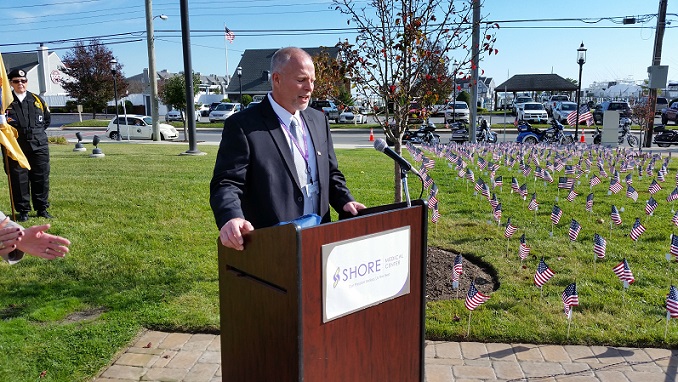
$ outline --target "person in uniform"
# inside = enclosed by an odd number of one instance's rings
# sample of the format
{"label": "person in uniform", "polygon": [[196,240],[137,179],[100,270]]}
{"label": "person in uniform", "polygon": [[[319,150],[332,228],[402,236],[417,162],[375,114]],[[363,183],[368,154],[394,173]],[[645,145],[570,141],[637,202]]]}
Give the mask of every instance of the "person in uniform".
{"label": "person in uniform", "polygon": [[[9,124],[18,130],[18,136],[17,140],[30,165],[30,170],[21,167],[18,162],[8,158],[12,197],[15,209],[18,213],[16,221],[23,222],[28,220],[32,200],[33,207],[37,212],[37,216],[50,219],[52,217],[48,211],[49,182],[50,164],[48,141],[46,130],[49,126],[51,118],[48,106],[41,97],[28,91],[27,84],[26,71],[19,69],[14,69],[7,75],[13,90],[13,101],[6,110],[6,117]],[[6,154],[3,148],[3,156]]]}

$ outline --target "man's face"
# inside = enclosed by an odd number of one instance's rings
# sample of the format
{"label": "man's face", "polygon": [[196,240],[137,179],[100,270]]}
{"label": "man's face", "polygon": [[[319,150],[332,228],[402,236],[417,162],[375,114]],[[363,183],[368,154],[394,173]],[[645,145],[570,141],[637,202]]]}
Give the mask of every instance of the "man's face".
{"label": "man's face", "polygon": [[15,93],[20,94],[25,93],[26,91],[27,81],[26,77],[15,77],[10,80],[11,85],[14,90]]}
{"label": "man's face", "polygon": [[272,77],[273,97],[276,102],[288,111],[293,114],[297,111],[305,110],[308,106],[314,87],[315,75],[315,71],[313,63],[311,59],[301,54],[296,54],[285,64],[279,73],[273,73]]}

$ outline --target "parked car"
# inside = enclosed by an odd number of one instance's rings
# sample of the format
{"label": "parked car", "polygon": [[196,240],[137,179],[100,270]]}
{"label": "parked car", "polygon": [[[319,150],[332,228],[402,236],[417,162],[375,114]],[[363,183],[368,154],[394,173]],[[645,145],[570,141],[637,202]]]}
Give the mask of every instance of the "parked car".
{"label": "parked car", "polygon": [[513,108],[513,113],[514,115],[518,115],[518,110],[527,102],[534,102],[534,101],[531,97],[527,96],[517,96],[514,101]]}
{"label": "parked car", "polygon": [[[128,115],[114,118],[109,122],[105,135],[113,140],[117,140],[118,136],[118,120],[120,123],[120,134],[122,139],[153,139],[152,128],[152,116]],[[178,138],[178,131],[172,126],[165,123],[159,123],[160,140],[173,140]]]}
{"label": "parked car", "polygon": [[323,112],[329,120],[334,120],[332,121],[338,122],[339,117],[340,113],[334,102],[327,100],[316,100],[311,102],[310,107]]}
{"label": "parked car", "polygon": [[209,115],[209,120],[211,124],[217,121],[223,121],[235,113],[241,110],[242,107],[240,103],[220,103]]}
{"label": "parked car", "polygon": [[548,122],[548,115],[542,103],[536,102],[525,102],[519,110],[517,115],[519,120],[524,120],[530,122],[537,123]]}
{"label": "parked car", "polygon": [[208,104],[203,104],[197,109],[196,110],[196,117],[197,119],[200,117],[208,117],[210,109],[210,105]]}
{"label": "parked car", "polygon": [[177,110],[171,110],[166,114],[165,119],[167,122],[176,121],[183,121],[184,119],[183,114],[181,111]]}
{"label": "parked car", "polygon": [[604,112],[609,110],[612,111],[620,111],[620,117],[624,117],[629,118],[632,116],[632,111],[628,102],[622,101],[606,101],[602,103],[597,105],[596,105],[592,113],[593,114],[594,122],[602,125]]}
{"label": "parked car", "polygon": [[667,125],[669,121],[671,121],[675,124],[678,124],[678,102],[673,102],[670,107],[664,109],[661,114],[661,118],[662,124]]}
{"label": "parked car", "polygon": [[367,116],[359,112],[358,108],[353,107],[351,108],[345,108],[340,114],[338,121],[338,123],[348,123],[363,124],[367,123]]}
{"label": "parked car", "polygon": [[669,102],[667,98],[663,97],[657,97],[656,101],[655,114],[661,114],[663,110],[669,107]]}
{"label": "parked car", "polygon": [[452,123],[458,121],[469,123],[470,114],[470,110],[466,102],[462,101],[454,101],[448,103],[445,113],[445,123]]}
{"label": "parked car", "polygon": [[558,104],[558,103],[563,102],[568,102],[570,101],[568,96],[566,95],[558,94],[560,95],[553,95],[549,97],[549,99],[545,102],[544,107],[549,114],[552,115],[554,110]]}
{"label": "parked car", "polygon": [[446,109],[446,105],[444,104],[440,105],[433,105],[431,108],[431,112],[430,116],[433,117],[439,117],[444,116],[445,111]]}
{"label": "parked car", "polygon": [[253,101],[249,103],[246,108],[250,108],[256,105],[261,103],[261,101]]}
{"label": "parked car", "polygon": [[577,104],[574,102],[564,101],[566,102],[558,102],[556,106],[553,109],[552,117],[559,122],[566,123],[568,115],[572,112],[576,112],[577,108]]}

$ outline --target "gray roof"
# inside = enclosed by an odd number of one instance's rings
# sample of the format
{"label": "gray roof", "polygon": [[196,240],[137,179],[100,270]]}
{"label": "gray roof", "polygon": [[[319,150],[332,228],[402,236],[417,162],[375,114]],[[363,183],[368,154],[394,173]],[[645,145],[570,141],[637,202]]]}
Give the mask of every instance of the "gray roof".
{"label": "gray roof", "polygon": [[[278,48],[273,49],[247,49],[243,54],[238,66],[242,68],[242,75],[241,79],[242,85],[242,93],[251,95],[266,94],[272,89],[269,80],[269,75],[271,58]],[[314,48],[301,48],[312,56],[319,54],[324,49],[333,57],[337,57],[339,52],[339,48],[333,47],[318,47]],[[238,94],[240,90],[240,84],[238,80],[236,68],[232,74],[231,80],[226,90],[226,93],[234,94]]]}
{"label": "gray roof", "polygon": [[515,75],[503,83],[495,87],[496,91],[502,92],[506,89],[506,92],[537,91],[577,91],[577,85],[555,74],[521,74],[519,75]]}
{"label": "gray roof", "polygon": [[32,69],[38,65],[38,56],[37,52],[31,52],[29,53],[6,53],[3,55],[3,59],[5,66],[5,68],[8,72],[15,69],[22,69],[27,72],[28,72]]}

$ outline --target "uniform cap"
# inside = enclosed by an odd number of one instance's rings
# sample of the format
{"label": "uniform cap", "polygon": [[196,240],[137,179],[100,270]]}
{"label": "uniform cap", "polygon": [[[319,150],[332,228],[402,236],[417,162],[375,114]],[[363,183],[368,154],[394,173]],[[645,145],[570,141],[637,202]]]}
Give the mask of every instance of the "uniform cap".
{"label": "uniform cap", "polygon": [[20,77],[24,77],[26,76],[26,72],[24,70],[20,69],[15,69],[11,71],[10,71],[8,75],[8,79],[10,80],[14,78]]}

